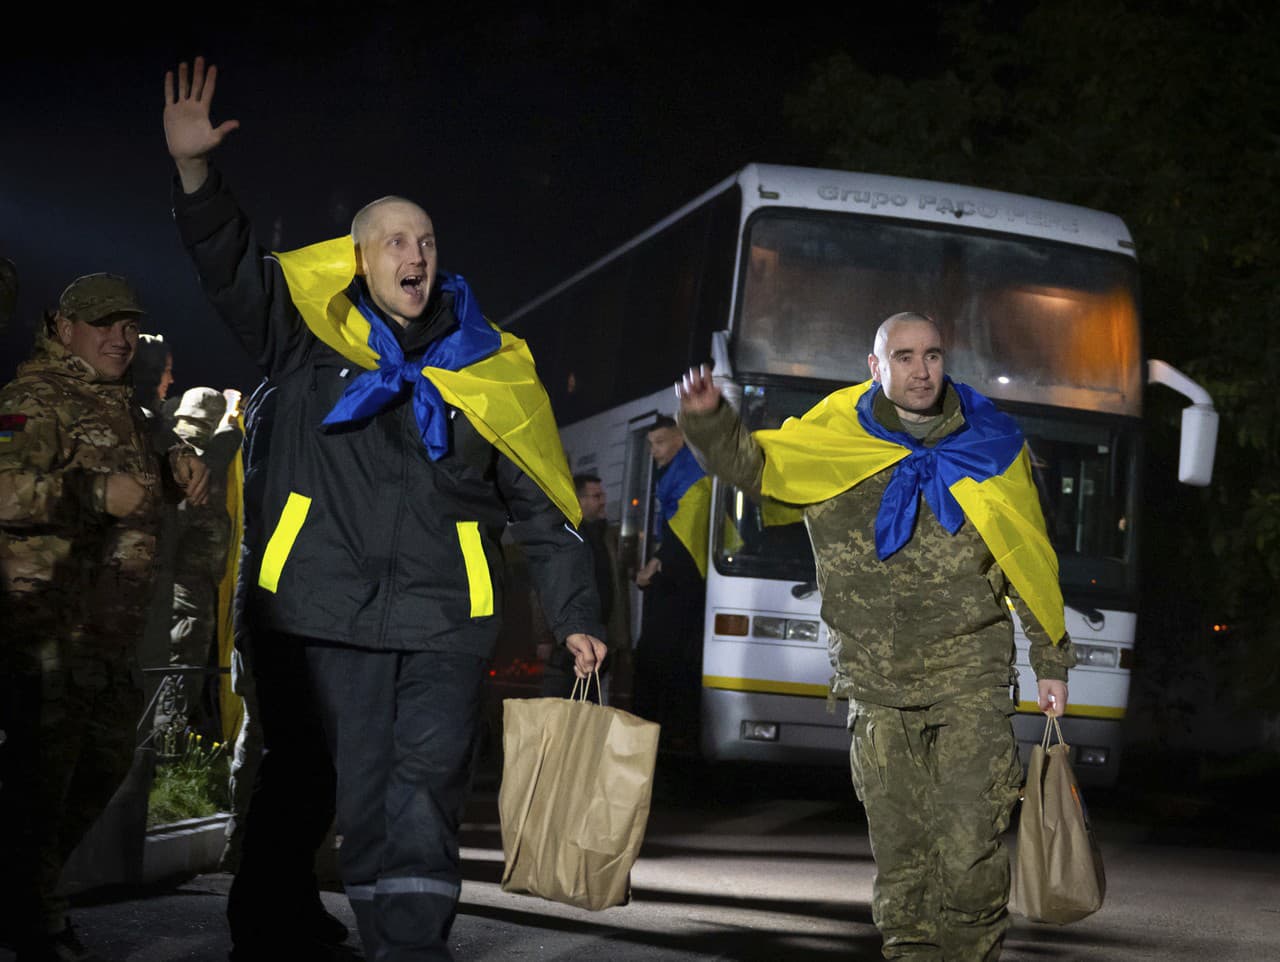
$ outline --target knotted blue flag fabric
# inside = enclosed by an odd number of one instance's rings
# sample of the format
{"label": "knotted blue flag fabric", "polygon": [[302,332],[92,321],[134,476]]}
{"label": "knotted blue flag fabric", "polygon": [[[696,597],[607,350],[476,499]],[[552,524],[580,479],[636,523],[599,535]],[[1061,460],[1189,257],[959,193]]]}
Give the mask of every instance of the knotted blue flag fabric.
{"label": "knotted blue flag fabric", "polygon": [[497,352],[502,344],[502,335],[485,320],[470,289],[461,275],[441,273],[441,291],[453,294],[453,312],[459,323],[456,329],[431,343],[420,359],[406,360],[401,346],[383,318],[366,299],[362,288],[354,304],[370,324],[369,345],[378,355],[378,366],[357,376],[323,421],[323,425],[335,425],[372,417],[408,391],[412,392],[413,410],[423,443],[431,460],[438,460],[448,452],[449,438],[446,404],[438,389],[422,372],[426,367],[457,371]]}
{"label": "knotted blue flag fabric", "polygon": [[929,447],[906,432],[892,431],[880,424],[873,415],[874,398],[883,390],[878,383],[860,397],[856,406],[860,425],[872,436],[907,447],[911,453],[897,463],[884,492],[875,525],[876,549],[881,561],[891,556],[909,541],[916,521],[920,494],[944,528],[953,535],[965,521],[965,514],[950,488],[964,477],[981,483],[1006,471],[1021,452],[1025,438],[1014,420],[997,409],[991,401],[963,383],[953,382],[948,376],[947,383],[958,393],[966,426]]}
{"label": "knotted blue flag fabric", "polygon": [[658,482],[656,491],[662,522],[669,523],[678,511],[681,499],[690,487],[707,475],[686,444],[678,452],[667,466]]}

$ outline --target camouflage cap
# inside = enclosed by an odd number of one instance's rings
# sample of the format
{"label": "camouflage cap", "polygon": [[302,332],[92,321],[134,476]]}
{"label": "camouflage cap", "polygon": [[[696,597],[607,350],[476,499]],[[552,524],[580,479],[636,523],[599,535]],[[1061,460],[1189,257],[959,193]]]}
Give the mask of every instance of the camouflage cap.
{"label": "camouflage cap", "polygon": [[122,276],[105,273],[96,273],[77,278],[62,293],[59,300],[59,312],[65,317],[73,321],[81,321],[91,324],[98,324],[119,313],[145,314],[132,288]]}
{"label": "camouflage cap", "polygon": [[195,387],[184,392],[173,416],[175,420],[175,433],[186,439],[210,434],[217,426],[226,411],[227,403],[225,396],[220,392],[210,387]]}

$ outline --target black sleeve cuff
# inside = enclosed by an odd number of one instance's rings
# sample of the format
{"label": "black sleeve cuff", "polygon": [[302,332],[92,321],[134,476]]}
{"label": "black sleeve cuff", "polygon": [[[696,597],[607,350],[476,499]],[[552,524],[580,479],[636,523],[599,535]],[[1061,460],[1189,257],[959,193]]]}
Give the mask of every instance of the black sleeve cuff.
{"label": "black sleeve cuff", "polygon": [[198,190],[189,194],[183,191],[180,180],[175,173],[172,183],[173,214],[183,243],[188,248],[206,240],[239,214],[238,204],[216,167],[210,165],[208,177]]}

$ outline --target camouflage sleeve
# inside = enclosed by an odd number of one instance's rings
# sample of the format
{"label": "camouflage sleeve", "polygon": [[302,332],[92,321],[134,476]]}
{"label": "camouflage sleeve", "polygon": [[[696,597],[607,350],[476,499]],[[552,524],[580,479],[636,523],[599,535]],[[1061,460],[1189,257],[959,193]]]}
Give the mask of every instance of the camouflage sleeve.
{"label": "camouflage sleeve", "polygon": [[758,498],[765,464],[763,451],[729,404],[722,401],[715,411],[704,414],[680,412],[677,419],[689,444],[695,449],[709,472]]}
{"label": "camouflage sleeve", "polygon": [[1055,643],[1035,617],[1030,608],[1018,594],[1011,582],[1006,589],[1029,641],[1031,666],[1038,680],[1067,680],[1068,670],[1076,664],[1076,657],[1070,636],[1066,633]]}
{"label": "camouflage sleeve", "polygon": [[6,391],[0,394],[0,481],[0,523],[17,528],[52,524],[76,525],[85,514],[100,515],[105,512],[105,475],[80,468],[62,468],[59,423],[48,400],[26,391]]}

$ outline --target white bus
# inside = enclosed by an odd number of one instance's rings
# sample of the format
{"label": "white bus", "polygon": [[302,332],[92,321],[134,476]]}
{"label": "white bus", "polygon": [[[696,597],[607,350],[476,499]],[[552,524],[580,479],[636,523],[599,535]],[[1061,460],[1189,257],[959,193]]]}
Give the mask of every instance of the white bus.
{"label": "white bus", "polygon": [[[714,359],[714,372],[750,427],[774,426],[805,411],[828,391],[867,379],[866,357],[879,321],[900,310],[922,311],[939,320],[948,346],[948,373],[982,391],[1020,422],[1030,444],[1049,533],[1059,555],[1067,624],[1081,660],[1071,674],[1066,730],[1082,781],[1112,784],[1120,761],[1120,722],[1126,712],[1137,610],[1136,556],[1141,538],[1140,472],[1143,391],[1149,380],[1169,384],[1192,399],[1184,414],[1182,481],[1208,484],[1218,417],[1207,394],[1167,364],[1143,361],[1135,247],[1123,222],[1113,215],[1045,200],[956,185],[842,171],[751,164],[505,319],[503,325],[529,341],[554,405],[572,470],[600,475],[632,570],[652,551],[653,470],[644,435],[659,414],[675,412],[673,384],[688,366]],[[847,763],[846,703],[827,704],[832,669],[804,524],[764,526],[757,506],[732,487],[717,483],[711,515],[702,675],[700,749],[709,760]],[[1015,726],[1026,753],[1043,731],[1021,626],[1015,630],[1020,697]],[[633,635],[639,634],[643,593],[632,591]]]}

